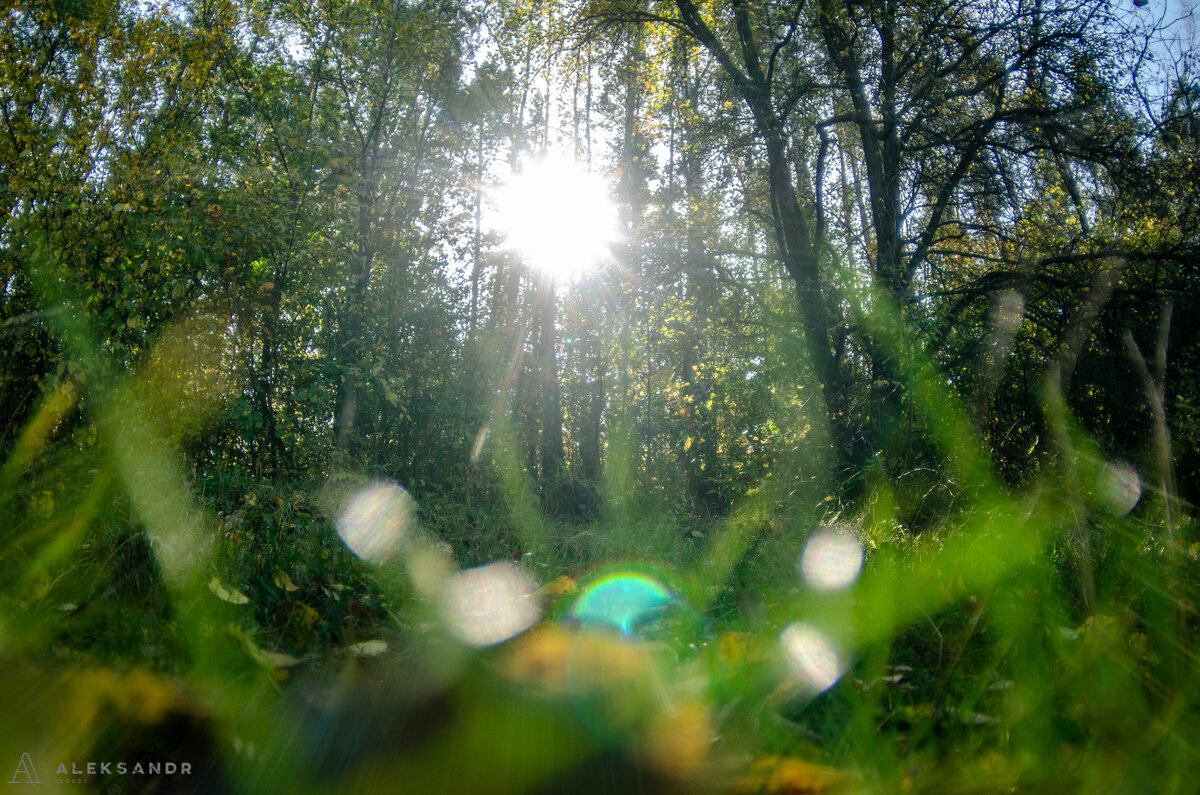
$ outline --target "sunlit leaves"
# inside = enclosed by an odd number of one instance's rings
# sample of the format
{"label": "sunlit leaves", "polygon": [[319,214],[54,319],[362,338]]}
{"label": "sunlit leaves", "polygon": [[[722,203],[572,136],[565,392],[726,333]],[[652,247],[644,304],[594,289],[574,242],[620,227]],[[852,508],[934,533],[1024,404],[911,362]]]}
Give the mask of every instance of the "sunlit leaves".
{"label": "sunlit leaves", "polygon": [[[896,434],[855,471],[833,471],[821,397],[788,283],[771,248],[772,204],[749,119],[711,53],[661,23],[639,36],[556,50],[572,20],[553,2],[474,7],[368,4],[223,3],[191,10],[30,4],[6,10],[0,100],[6,103],[3,316],[5,449],[0,664],[18,657],[61,668],[142,665],[175,669],[219,715],[215,746],[236,752],[219,764],[288,790],[392,781],[437,790],[471,757],[479,787],[567,789],[576,763],[670,779],[749,791],[820,791],[838,777],[810,759],[862,768],[871,787],[1059,789],[1056,771],[1096,767],[1100,784],[1150,781],[1164,754],[1186,752],[1197,543],[1169,483],[1195,438],[1186,142],[1166,142],[1145,202],[1128,200],[1066,147],[1067,167],[1013,135],[988,139],[1006,158],[970,161],[927,264],[903,296],[874,280],[878,238],[856,139],[889,122],[859,124],[831,56],[857,54],[871,111],[880,109],[885,11],[921,52],[904,79],[919,82],[990,32],[938,14],[998,14],[961,5],[836,8],[835,22],[855,34],[833,53],[806,27],[784,42],[792,6],[744,4],[760,52],[781,44],[771,102],[794,102],[784,145],[806,222],[827,224],[816,261],[836,323],[828,330],[849,397],[838,416]],[[565,291],[552,324],[560,335],[549,387],[529,368],[534,290],[492,237],[474,234],[474,202],[489,177],[556,137],[600,171],[616,163],[627,238],[613,270]],[[1004,101],[1043,102],[1062,86],[1037,86],[1037,69],[1011,71],[1013,94],[988,78],[1004,67],[985,53],[918,98],[906,119],[912,148],[896,183],[909,247],[978,123]],[[1146,399],[1119,347],[1126,328],[1157,369],[1180,456],[1148,461]],[[116,684],[90,683],[150,723],[187,704],[132,676]],[[548,484],[534,459],[543,409],[561,397],[566,476]],[[1116,246],[1112,305],[1067,335],[1104,252]],[[601,580],[596,565],[667,558],[680,581]],[[1041,366],[1070,348],[1081,365],[1043,416]],[[1090,62],[1080,61],[1070,89],[1082,102],[1103,96]],[[735,9],[704,3],[700,16],[733,43]],[[488,41],[472,54],[463,11],[489,15]],[[348,483],[343,501],[306,498],[325,481]],[[814,172],[818,129],[829,134],[823,183]],[[880,419],[876,397],[901,390],[897,411]],[[1159,335],[1169,294],[1183,318]],[[49,718],[85,715],[47,696]],[[365,725],[381,749],[355,755]]]}

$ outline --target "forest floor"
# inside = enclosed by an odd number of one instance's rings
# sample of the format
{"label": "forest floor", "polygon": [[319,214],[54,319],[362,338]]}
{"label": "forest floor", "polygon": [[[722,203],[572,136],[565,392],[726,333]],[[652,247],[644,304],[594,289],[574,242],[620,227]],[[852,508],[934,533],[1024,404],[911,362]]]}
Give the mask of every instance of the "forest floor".
{"label": "forest floor", "polygon": [[[1191,648],[1199,548],[1166,545],[1150,511],[1088,514],[1090,610],[1081,605],[1078,526],[1064,524],[1060,496],[1006,494],[917,533],[868,511],[826,502],[804,509],[757,502],[715,520],[629,509],[588,521],[536,521],[524,528],[494,508],[431,499],[418,508],[399,488],[351,480],[341,490],[339,514],[326,491],[264,485],[208,494],[199,556],[182,577],[160,564],[163,539],[148,537],[119,509],[63,559],[54,578],[30,574],[6,594],[3,657],[9,683],[2,753],[50,758],[188,760],[195,776],[143,778],[135,790],[372,791],[388,785],[422,792],[731,791],[1188,791],[1196,763],[1197,679]],[[125,779],[99,773],[80,778],[104,791]],[[366,542],[381,544],[373,561],[360,558]]]}

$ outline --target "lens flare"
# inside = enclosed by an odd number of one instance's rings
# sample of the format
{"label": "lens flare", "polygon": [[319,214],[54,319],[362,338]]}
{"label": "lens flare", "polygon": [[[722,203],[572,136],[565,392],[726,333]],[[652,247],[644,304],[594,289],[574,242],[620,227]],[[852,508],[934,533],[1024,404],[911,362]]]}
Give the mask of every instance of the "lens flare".
{"label": "lens flare", "polygon": [[451,632],[461,641],[472,646],[481,647],[494,645],[517,635],[536,623],[541,613],[533,582],[512,562],[500,561],[480,567],[454,573],[446,580],[442,600],[442,611]]}
{"label": "lens flare", "polygon": [[380,482],[369,485],[355,493],[347,502],[336,522],[337,532],[349,549],[361,559],[376,562],[388,559],[396,547],[416,527],[416,509],[415,502],[406,490],[394,483]]}
{"label": "lens flare", "polygon": [[835,684],[844,672],[844,666],[838,654],[823,633],[808,624],[798,622],[788,626],[781,635],[780,640],[792,669],[806,687],[817,693],[823,692]]}
{"label": "lens flare", "polygon": [[605,576],[589,584],[577,598],[568,611],[567,617],[586,626],[613,628],[628,636],[636,633],[637,629],[651,623],[661,615],[664,609],[679,599],[668,587],[647,575],[627,572]]}
{"label": "lens flare", "polygon": [[823,591],[837,590],[851,585],[857,578],[861,570],[863,559],[861,547],[857,540],[847,534],[823,530],[810,538],[803,551],[799,567],[803,579],[812,588]]}
{"label": "lens flare", "polygon": [[992,313],[992,325],[994,334],[998,336],[1009,337],[1019,328],[1025,313],[1025,300],[1019,292],[1010,289],[1004,291],[998,295]]}
{"label": "lens flare", "polygon": [[1137,471],[1125,461],[1107,462],[1099,473],[1097,484],[1097,496],[1106,509],[1117,515],[1127,514],[1136,506],[1142,493],[1142,485]]}
{"label": "lens flare", "polygon": [[617,216],[608,182],[572,159],[559,155],[550,154],[540,159],[527,162],[491,194],[495,213],[491,224],[505,236],[505,245],[521,254],[534,268],[552,278],[572,279],[610,255],[610,245],[618,238]]}

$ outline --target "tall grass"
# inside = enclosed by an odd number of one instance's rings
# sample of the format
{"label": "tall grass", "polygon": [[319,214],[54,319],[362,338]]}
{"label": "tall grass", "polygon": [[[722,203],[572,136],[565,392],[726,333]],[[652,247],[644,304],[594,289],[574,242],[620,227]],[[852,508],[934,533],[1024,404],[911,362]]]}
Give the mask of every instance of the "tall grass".
{"label": "tall grass", "polygon": [[[920,534],[905,527],[888,479],[876,476],[859,502],[789,490],[785,475],[766,481],[723,518],[698,520],[629,494],[630,478],[611,474],[596,519],[568,522],[544,516],[501,416],[492,430],[491,459],[498,490],[482,501],[429,500],[386,560],[366,562],[348,550],[335,520],[365,481],[346,476],[318,482],[260,483],[234,472],[191,475],[142,394],[139,378],[109,368],[76,313],[54,314],[74,377],[51,382],[0,472],[0,669],[0,773],[20,782],[26,753],[44,785],[65,789],[268,792],[317,791],[506,792],[545,791],[1192,791],[1200,761],[1194,633],[1200,556],[1191,514],[1173,498],[1164,419],[1157,417],[1159,471],[1139,473],[1108,459],[1073,423],[1052,380],[1045,395],[1057,449],[1033,481],[1018,489],[1001,485],[963,407],[932,364],[906,349],[909,394],[947,465],[937,477],[954,484],[954,503]],[[464,642],[445,600],[454,571],[510,559],[543,617],[531,628],[483,645]],[[570,606],[595,584],[622,573],[656,579],[676,596],[654,619],[625,634],[572,621]],[[823,534],[854,541],[863,565],[842,587],[817,587],[800,565],[810,539]],[[89,772],[87,762],[189,764],[188,774]],[[896,316],[876,296],[860,316],[885,339],[902,339]],[[45,277],[47,302],[71,304]]]}

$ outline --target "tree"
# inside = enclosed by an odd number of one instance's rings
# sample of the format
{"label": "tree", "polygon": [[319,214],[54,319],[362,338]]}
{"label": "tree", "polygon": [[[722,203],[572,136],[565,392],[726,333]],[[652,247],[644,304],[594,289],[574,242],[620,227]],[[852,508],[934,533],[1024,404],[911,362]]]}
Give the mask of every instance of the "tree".
{"label": "tree", "polygon": [[[793,283],[809,359],[824,396],[834,443],[847,476],[862,470],[876,451],[890,452],[904,464],[913,430],[898,435],[905,379],[897,354],[901,341],[885,339],[847,314],[844,282],[833,263],[840,259],[898,309],[914,332],[925,326],[919,295],[937,285],[931,262],[964,253],[956,244],[965,227],[978,239],[990,236],[999,243],[1001,261],[1015,253],[1004,245],[1004,230],[1039,164],[1049,156],[1069,178],[1075,161],[1095,162],[1121,153],[1120,147],[1087,147],[1075,129],[1088,118],[1103,124],[1105,95],[1096,76],[1116,53],[1112,18],[1100,1],[985,6],[882,0],[864,5],[823,2],[788,4],[734,2],[727,10],[713,11],[686,0],[654,3],[595,3],[585,16],[598,29],[626,24],[662,25],[682,32],[703,47],[745,109],[760,152],[776,253]],[[830,225],[840,223],[849,246],[838,252]],[[873,385],[864,404],[856,400],[860,380]],[[833,181],[835,154],[843,172]],[[845,211],[856,204],[864,211],[857,215]]]}

